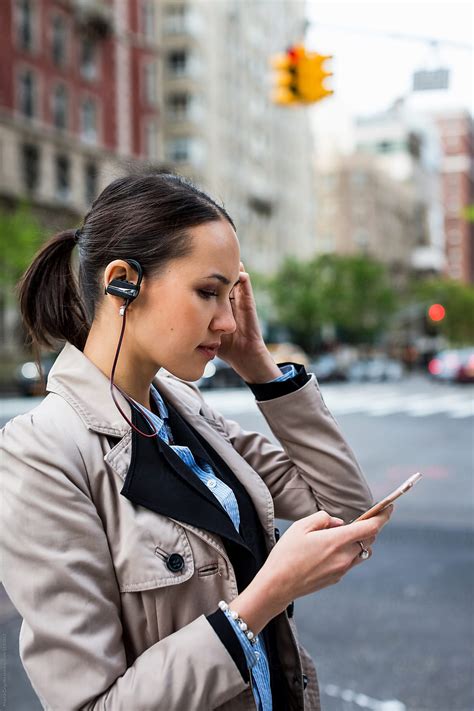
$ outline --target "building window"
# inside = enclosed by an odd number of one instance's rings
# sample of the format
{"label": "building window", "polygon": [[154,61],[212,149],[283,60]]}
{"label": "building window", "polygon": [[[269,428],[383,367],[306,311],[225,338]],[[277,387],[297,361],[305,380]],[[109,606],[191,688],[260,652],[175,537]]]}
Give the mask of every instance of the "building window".
{"label": "building window", "polygon": [[330,233],[325,233],[321,241],[321,247],[323,252],[329,253],[335,251],[335,242],[334,235]]}
{"label": "building window", "polygon": [[87,204],[91,204],[97,196],[98,190],[98,174],[97,167],[95,163],[90,162],[85,164],[84,171],[84,187],[85,199]]}
{"label": "building window", "polygon": [[35,24],[34,9],[32,0],[17,0],[16,5],[16,29],[18,46],[21,50],[28,51],[32,51],[34,48],[34,30]]}
{"label": "building window", "polygon": [[97,141],[97,109],[96,102],[91,99],[87,99],[82,102],[80,112],[80,127],[81,125],[80,133],[81,137],[85,142],[94,143]]}
{"label": "building window", "polygon": [[40,150],[38,145],[26,143],[21,146],[21,163],[23,183],[27,192],[33,192],[37,189],[39,184],[40,162]]}
{"label": "building window", "polygon": [[186,7],[183,5],[170,5],[165,8],[164,25],[164,29],[167,34],[174,34],[184,32],[186,28]]}
{"label": "building window", "polygon": [[190,160],[190,138],[186,137],[178,137],[168,141],[167,147],[168,159],[175,162],[186,162]]}
{"label": "building window", "polygon": [[354,232],[353,237],[354,244],[363,249],[367,247],[369,243],[369,235],[367,231],[363,229],[359,229]]}
{"label": "building window", "polygon": [[168,161],[179,163],[190,163],[196,168],[200,169],[205,162],[206,158],[206,144],[201,140],[195,137],[186,137],[177,137],[168,141],[166,145],[166,157]]}
{"label": "building window", "polygon": [[32,70],[27,69],[21,72],[19,76],[18,93],[19,110],[25,117],[32,118],[37,114],[37,83],[35,75]]}
{"label": "building window", "polygon": [[362,171],[354,170],[350,175],[350,181],[353,186],[366,186],[368,182],[368,174]]}
{"label": "building window", "polygon": [[53,17],[52,26],[52,58],[55,65],[59,67],[65,66],[67,57],[67,26],[65,18],[59,15]]}
{"label": "building window", "polygon": [[144,64],[144,96],[147,103],[151,105],[156,105],[158,98],[157,94],[158,90],[157,65],[155,61]]}
{"label": "building window", "polygon": [[145,125],[145,148],[144,152],[147,158],[151,160],[156,160],[158,157],[158,125],[156,121],[150,119]]}
{"label": "building window", "polygon": [[153,42],[156,38],[156,23],[155,4],[156,0],[142,0],[141,5],[141,32],[149,42]]}
{"label": "building window", "polygon": [[182,75],[186,73],[187,66],[188,60],[188,53],[184,50],[174,50],[169,52],[167,56],[167,65],[168,69],[172,74],[177,75]]}
{"label": "building window", "polygon": [[169,95],[167,102],[167,113],[170,118],[181,120],[188,117],[191,97],[188,93],[181,92]]}
{"label": "building window", "polygon": [[68,124],[68,94],[66,88],[62,85],[58,85],[54,90],[52,97],[52,113],[53,123],[56,128],[63,130],[67,128]]}
{"label": "building window", "polygon": [[55,173],[56,195],[59,199],[65,201],[69,199],[70,195],[70,162],[68,156],[59,154],[55,158]]}
{"label": "building window", "polygon": [[460,230],[456,229],[452,229],[448,231],[448,242],[450,246],[459,245],[462,243],[462,234]]}
{"label": "building window", "polygon": [[86,79],[91,81],[96,79],[98,75],[98,48],[97,43],[92,37],[83,37],[80,46],[80,74]]}

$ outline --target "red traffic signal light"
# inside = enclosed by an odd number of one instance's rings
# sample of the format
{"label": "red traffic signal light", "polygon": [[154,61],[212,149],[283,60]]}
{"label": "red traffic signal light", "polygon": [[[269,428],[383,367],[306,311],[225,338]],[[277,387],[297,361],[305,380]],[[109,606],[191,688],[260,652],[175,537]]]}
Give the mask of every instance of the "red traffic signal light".
{"label": "red traffic signal light", "polygon": [[440,304],[432,304],[428,310],[428,314],[429,318],[433,321],[438,322],[444,319],[446,312],[444,307]]}

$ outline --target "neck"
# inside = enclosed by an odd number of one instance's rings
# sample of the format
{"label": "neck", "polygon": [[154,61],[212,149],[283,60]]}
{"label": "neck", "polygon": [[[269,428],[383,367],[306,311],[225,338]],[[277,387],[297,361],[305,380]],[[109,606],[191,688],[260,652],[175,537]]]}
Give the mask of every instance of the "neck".
{"label": "neck", "polygon": [[[138,354],[132,353],[126,342],[126,328],[114,374],[114,383],[127,395],[150,410],[151,407],[150,396],[150,385],[158,369],[155,365],[143,360]],[[122,322],[119,322],[119,329],[104,328],[94,321],[87,338],[83,353],[106,377],[110,379],[113,364],[120,334]]]}

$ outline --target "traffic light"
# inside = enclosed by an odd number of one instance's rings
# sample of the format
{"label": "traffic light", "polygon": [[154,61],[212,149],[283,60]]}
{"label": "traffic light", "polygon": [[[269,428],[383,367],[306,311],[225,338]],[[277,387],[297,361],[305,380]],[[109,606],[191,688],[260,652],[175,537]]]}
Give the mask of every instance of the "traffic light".
{"label": "traffic light", "polygon": [[274,78],[274,89],[272,93],[272,99],[274,103],[284,105],[299,103],[297,68],[298,62],[301,56],[301,49],[298,47],[291,47],[284,53],[274,55],[271,59],[271,65],[276,71]]}
{"label": "traffic light", "polygon": [[271,59],[271,63],[276,72],[274,83],[275,89],[272,94],[273,103],[284,105],[314,103],[334,93],[324,85],[324,81],[328,76],[332,76],[332,72],[327,71],[324,65],[326,61],[331,59],[333,55],[321,55],[314,52],[308,52],[303,45],[294,45],[282,54],[274,55]]}
{"label": "traffic light", "polygon": [[446,313],[444,307],[440,304],[431,304],[428,310],[428,315],[431,321],[438,322],[444,319]]}

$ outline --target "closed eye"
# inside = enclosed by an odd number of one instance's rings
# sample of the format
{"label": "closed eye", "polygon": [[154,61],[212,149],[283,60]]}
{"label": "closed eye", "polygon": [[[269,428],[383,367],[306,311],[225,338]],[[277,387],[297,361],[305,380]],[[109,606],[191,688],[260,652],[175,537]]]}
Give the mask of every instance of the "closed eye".
{"label": "closed eye", "polygon": [[198,292],[202,298],[207,299],[209,299],[213,297],[217,297],[218,296],[217,292],[208,291],[204,290],[198,290]]}

